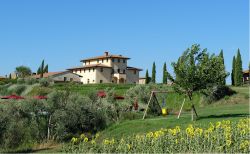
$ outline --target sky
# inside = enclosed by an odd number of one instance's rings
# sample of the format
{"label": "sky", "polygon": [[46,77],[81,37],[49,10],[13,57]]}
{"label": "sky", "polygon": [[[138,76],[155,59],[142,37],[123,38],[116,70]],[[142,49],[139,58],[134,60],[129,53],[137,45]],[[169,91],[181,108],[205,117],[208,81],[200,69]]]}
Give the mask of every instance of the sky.
{"label": "sky", "polygon": [[[247,69],[249,62],[249,0],[35,0],[0,0],[0,75],[5,75],[14,71],[16,66],[24,65],[30,67],[35,73],[44,58],[49,65],[49,71],[62,71],[68,68],[81,65],[80,60],[86,58],[96,56],[103,55],[104,51],[108,51],[113,54],[120,54],[131,58],[128,63],[131,66],[138,67],[144,69],[140,74],[141,77],[145,76],[145,70],[148,69],[151,75],[152,64],[155,60],[157,69],[157,81],[162,82],[162,68],[165,61],[169,72],[173,73],[171,63],[176,61],[183,51],[193,44],[200,44],[201,48],[207,48],[210,53],[218,54],[222,48],[224,52],[225,63],[227,72],[231,72],[231,67],[232,59],[239,47],[241,52],[243,64],[243,69]],[[226,83],[230,83],[230,78],[229,76]]]}

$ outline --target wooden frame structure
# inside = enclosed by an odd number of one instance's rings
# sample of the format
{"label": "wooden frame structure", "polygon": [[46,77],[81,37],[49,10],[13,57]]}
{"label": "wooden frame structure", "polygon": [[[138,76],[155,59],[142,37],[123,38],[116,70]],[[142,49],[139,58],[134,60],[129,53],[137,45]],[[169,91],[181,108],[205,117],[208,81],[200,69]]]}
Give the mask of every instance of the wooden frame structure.
{"label": "wooden frame structure", "polygon": [[155,100],[160,107],[158,100],[156,96],[157,93],[174,93],[171,91],[151,91],[150,99],[149,100],[145,111],[142,119],[144,120],[146,116],[148,110],[151,100]]}

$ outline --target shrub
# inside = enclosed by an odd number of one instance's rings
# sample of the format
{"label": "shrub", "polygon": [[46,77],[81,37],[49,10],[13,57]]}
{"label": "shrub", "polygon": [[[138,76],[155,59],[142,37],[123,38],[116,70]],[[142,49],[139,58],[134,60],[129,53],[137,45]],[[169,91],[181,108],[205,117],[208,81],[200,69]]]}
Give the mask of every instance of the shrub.
{"label": "shrub", "polygon": [[48,87],[50,84],[50,80],[47,78],[43,78],[39,80],[40,85],[44,87]]}
{"label": "shrub", "polygon": [[16,93],[14,94],[20,95],[25,91],[26,87],[25,85],[18,85],[10,91],[12,92],[10,93]]}
{"label": "shrub", "polygon": [[236,93],[236,92],[227,86],[221,85],[219,86],[215,86],[209,90],[204,92],[204,91],[201,93],[205,94],[206,101],[209,103],[211,103],[215,101],[219,100],[225,97],[226,96],[230,96]]}
{"label": "shrub", "polygon": [[25,82],[27,85],[31,85],[37,83],[37,80],[34,78],[27,78],[26,77]]}
{"label": "shrub", "polygon": [[24,78],[18,78],[17,80],[17,84],[24,84],[25,82]]}
{"label": "shrub", "polygon": [[52,91],[53,90],[48,87],[44,87],[37,86],[33,87],[33,89],[27,94],[30,96],[45,96],[52,92]]}

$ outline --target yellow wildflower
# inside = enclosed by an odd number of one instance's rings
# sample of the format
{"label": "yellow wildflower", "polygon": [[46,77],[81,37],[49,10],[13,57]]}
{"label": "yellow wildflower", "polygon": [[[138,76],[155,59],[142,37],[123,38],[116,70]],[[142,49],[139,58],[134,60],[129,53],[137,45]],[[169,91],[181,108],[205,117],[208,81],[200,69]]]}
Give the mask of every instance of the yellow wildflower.
{"label": "yellow wildflower", "polygon": [[147,139],[148,138],[152,138],[154,136],[153,132],[150,132],[146,134]]}
{"label": "yellow wildflower", "polygon": [[88,138],[86,136],[84,139],[84,142],[88,142]]}
{"label": "yellow wildflower", "polygon": [[231,140],[226,140],[226,144],[229,148],[232,142],[231,141]]}
{"label": "yellow wildflower", "polygon": [[128,151],[129,150],[131,149],[131,145],[129,144],[127,144]]}
{"label": "yellow wildflower", "polygon": [[92,140],[91,143],[93,145],[97,144],[96,143],[95,140]]}
{"label": "yellow wildflower", "polygon": [[86,137],[85,134],[81,134],[80,137],[80,139],[84,139]]}
{"label": "yellow wildflower", "polygon": [[216,123],[216,127],[217,129],[220,128],[221,124],[220,120],[219,122]]}
{"label": "yellow wildflower", "polygon": [[78,139],[74,137],[71,139],[72,144],[73,143],[77,143]]}

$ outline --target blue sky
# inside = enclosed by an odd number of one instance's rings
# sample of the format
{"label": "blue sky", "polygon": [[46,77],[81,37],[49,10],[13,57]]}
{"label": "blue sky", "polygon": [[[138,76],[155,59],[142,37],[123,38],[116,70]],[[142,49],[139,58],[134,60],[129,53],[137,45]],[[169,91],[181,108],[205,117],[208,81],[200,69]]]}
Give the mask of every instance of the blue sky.
{"label": "blue sky", "polygon": [[[0,0],[0,75],[8,74],[14,70],[17,65],[27,65],[35,72],[43,59],[49,64],[50,71],[61,71],[71,67],[81,65],[80,60],[92,56],[102,55],[107,50],[115,54],[121,54],[130,57],[129,65],[147,69],[151,72],[152,64],[156,60],[157,72],[157,80],[161,82],[163,62],[167,62],[168,70],[172,72],[171,62],[176,61],[185,49],[195,43],[200,44],[202,48],[207,48],[210,53],[218,53],[223,48],[227,72],[231,70],[231,61],[238,48],[240,48],[243,61],[243,68],[247,69],[249,61],[249,4],[248,0],[122,0],[42,0],[38,1],[28,0]],[[146,71],[142,71],[140,76],[144,76]]]}

